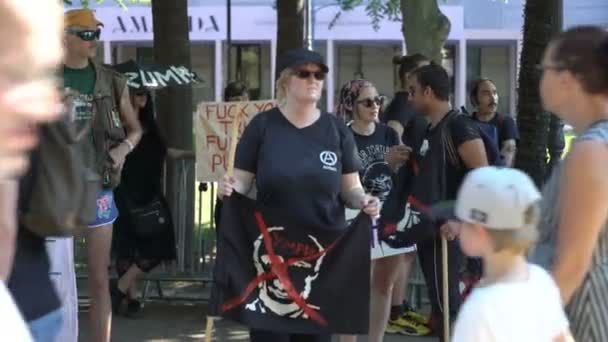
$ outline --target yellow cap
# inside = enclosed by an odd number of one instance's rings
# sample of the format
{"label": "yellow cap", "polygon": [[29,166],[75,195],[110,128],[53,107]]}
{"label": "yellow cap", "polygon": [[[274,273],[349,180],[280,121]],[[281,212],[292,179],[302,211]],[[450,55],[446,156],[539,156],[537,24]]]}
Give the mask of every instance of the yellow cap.
{"label": "yellow cap", "polygon": [[65,27],[78,26],[88,28],[95,28],[99,26],[103,26],[103,24],[95,18],[93,11],[89,9],[76,9],[65,12],[64,17],[64,23]]}

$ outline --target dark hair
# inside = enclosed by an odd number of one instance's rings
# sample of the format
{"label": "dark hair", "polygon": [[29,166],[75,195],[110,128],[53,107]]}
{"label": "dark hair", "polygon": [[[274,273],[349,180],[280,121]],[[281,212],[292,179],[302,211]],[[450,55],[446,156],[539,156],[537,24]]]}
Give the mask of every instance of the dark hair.
{"label": "dark hair", "polygon": [[412,55],[400,56],[395,56],[393,59],[393,64],[400,66],[398,71],[400,80],[403,81],[405,77],[405,75],[411,72],[420,66],[422,63],[431,61],[427,57],[421,54],[417,53]]}
{"label": "dark hair", "polygon": [[578,26],[570,29],[557,35],[552,41],[553,51],[551,58],[556,64],[560,68],[570,71],[577,76],[586,91],[592,94],[608,93],[608,32],[599,27],[593,26]]}
{"label": "dark hair", "polygon": [[146,104],[143,108],[141,108],[138,114],[138,118],[143,129],[145,133],[150,133],[154,135],[158,135],[160,136],[158,127],[155,116],[155,109],[153,101],[151,94],[149,90],[145,90],[145,95],[147,99]]}
{"label": "dark hair", "polygon": [[412,75],[414,75],[421,86],[431,88],[436,98],[443,101],[449,101],[450,91],[450,79],[446,70],[441,66],[432,62],[431,64],[420,67],[414,70]]}
{"label": "dark hair", "polygon": [[246,85],[242,82],[240,81],[233,81],[228,84],[224,90],[224,101],[228,101],[228,99],[234,97],[239,96],[248,95],[248,89]]}
{"label": "dark hair", "polygon": [[490,82],[491,83],[495,86],[495,84],[492,80],[488,78],[483,77],[473,81],[470,88],[469,97],[471,104],[476,105],[478,105],[478,92],[480,87],[482,83],[486,82]]}

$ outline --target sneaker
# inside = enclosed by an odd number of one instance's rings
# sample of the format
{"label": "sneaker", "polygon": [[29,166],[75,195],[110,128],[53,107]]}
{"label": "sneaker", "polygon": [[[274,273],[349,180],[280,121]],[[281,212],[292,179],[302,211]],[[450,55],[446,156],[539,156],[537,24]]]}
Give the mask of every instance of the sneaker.
{"label": "sneaker", "polygon": [[417,312],[410,306],[406,304],[404,308],[404,313],[402,317],[408,320],[411,320],[420,324],[422,324],[428,326],[429,322],[429,318]]}
{"label": "sneaker", "polygon": [[393,334],[397,334],[413,336],[425,336],[430,334],[431,330],[427,326],[409,318],[402,316],[394,320],[389,319],[386,330],[386,333]]}

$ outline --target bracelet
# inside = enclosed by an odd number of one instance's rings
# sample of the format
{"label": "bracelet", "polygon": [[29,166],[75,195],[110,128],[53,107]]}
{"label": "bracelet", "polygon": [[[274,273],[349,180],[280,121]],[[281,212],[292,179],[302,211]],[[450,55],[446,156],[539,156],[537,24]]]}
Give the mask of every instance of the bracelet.
{"label": "bracelet", "polygon": [[131,140],[126,139],[122,142],[126,143],[129,149],[129,152],[132,152],[134,148],[134,146],[132,142],[129,141]]}

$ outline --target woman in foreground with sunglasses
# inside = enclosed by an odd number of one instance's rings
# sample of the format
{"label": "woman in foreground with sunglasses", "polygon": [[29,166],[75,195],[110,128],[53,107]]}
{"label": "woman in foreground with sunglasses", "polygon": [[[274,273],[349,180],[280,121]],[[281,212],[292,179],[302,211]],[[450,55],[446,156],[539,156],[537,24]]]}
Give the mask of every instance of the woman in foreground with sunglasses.
{"label": "woman in foreground with sunglasses", "polygon": [[[220,185],[219,193],[223,196],[230,196],[234,190],[241,194],[248,194],[255,176],[257,188],[257,202],[270,209],[283,211],[285,220],[296,222],[303,229],[318,229],[345,229],[344,205],[359,209],[372,216],[379,215],[379,199],[365,194],[359,178],[360,163],[356,153],[354,138],[348,128],[334,116],[321,111],[317,106],[322,94],[324,78],[329,70],[318,53],[302,49],[286,51],[279,60],[278,66],[277,97],[278,107],[255,116],[246,128],[237,146],[234,177],[225,176]],[[278,326],[270,331],[251,328],[249,337],[252,342],[296,341],[319,342],[331,342],[331,334],[294,334],[287,326]],[[341,253],[337,246],[333,253]],[[327,292],[337,289],[322,289]],[[336,284],[337,288],[347,284]]]}

